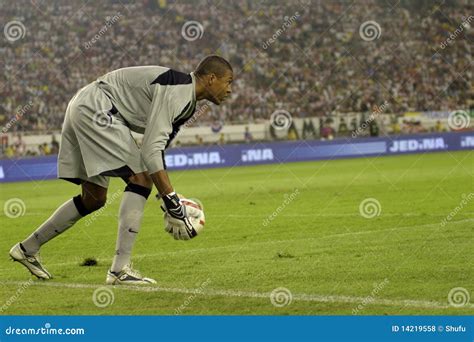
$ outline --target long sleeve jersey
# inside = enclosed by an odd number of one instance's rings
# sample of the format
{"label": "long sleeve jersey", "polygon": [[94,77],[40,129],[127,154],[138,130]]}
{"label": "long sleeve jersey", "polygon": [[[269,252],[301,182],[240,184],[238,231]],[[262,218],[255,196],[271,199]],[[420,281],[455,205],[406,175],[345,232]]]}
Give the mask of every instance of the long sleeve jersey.
{"label": "long sleeve jersey", "polygon": [[141,154],[150,174],[166,168],[164,160],[164,152],[183,124],[192,117],[196,108],[196,98],[195,89],[196,81],[193,73],[187,74],[169,68],[158,66],[139,66],[119,69],[108,73],[100,77],[95,81],[111,100],[132,131],[144,134]]}

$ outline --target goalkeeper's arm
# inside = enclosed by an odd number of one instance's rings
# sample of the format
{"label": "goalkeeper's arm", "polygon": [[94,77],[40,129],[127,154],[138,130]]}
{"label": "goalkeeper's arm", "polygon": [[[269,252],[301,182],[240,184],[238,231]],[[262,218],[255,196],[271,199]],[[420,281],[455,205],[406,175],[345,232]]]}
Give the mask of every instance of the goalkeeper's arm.
{"label": "goalkeeper's arm", "polygon": [[160,170],[150,175],[159,193],[160,194],[156,197],[160,197],[163,201],[165,208],[169,215],[180,220],[184,220],[186,218],[186,214],[185,207],[181,203],[178,196],[174,191],[169,178],[166,170]]}
{"label": "goalkeeper's arm", "polygon": [[160,170],[150,175],[159,193],[160,197],[163,197],[173,192],[173,188],[172,186],[166,170]]}
{"label": "goalkeeper's arm", "polygon": [[187,233],[190,239],[191,238],[195,237],[197,234],[193,225],[189,219],[187,215],[186,208],[181,202],[177,194],[173,190],[166,170],[161,170],[150,175],[155,185],[158,190],[160,196],[163,200],[164,206],[168,215],[182,222]]}

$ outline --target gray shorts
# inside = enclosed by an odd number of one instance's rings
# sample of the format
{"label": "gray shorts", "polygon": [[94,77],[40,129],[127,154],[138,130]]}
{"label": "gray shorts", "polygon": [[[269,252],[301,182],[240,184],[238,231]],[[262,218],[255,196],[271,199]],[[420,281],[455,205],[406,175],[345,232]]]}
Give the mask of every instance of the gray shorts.
{"label": "gray shorts", "polygon": [[125,121],[116,110],[110,100],[96,84],[92,83],[78,91],[68,104],[62,130],[61,143],[58,158],[58,177],[79,184],[84,180],[108,188],[109,177],[126,177],[146,171],[146,167],[141,157],[140,151]]}

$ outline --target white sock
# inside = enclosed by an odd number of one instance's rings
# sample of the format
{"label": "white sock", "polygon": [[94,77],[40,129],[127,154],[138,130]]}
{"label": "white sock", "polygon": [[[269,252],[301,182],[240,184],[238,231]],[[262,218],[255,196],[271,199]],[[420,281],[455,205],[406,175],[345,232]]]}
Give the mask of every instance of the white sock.
{"label": "white sock", "polygon": [[116,254],[114,257],[111,269],[112,272],[120,272],[124,266],[130,263],[131,253],[136,237],[140,229],[144,209],[147,199],[143,196],[130,191],[125,191],[121,203],[119,211],[119,218],[118,235],[116,245]]}
{"label": "white sock", "polygon": [[42,245],[54,238],[65,231],[77,222],[83,216],[79,214],[73,199],[70,199],[59,207],[47,220],[26,239],[21,243],[27,255],[33,255],[37,253]]}

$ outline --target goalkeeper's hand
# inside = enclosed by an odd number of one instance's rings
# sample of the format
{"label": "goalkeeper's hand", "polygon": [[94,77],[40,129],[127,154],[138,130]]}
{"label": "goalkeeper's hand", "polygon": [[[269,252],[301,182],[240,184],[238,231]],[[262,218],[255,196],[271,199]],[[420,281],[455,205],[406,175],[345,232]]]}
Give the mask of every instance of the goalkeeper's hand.
{"label": "goalkeeper's hand", "polygon": [[187,214],[186,208],[181,202],[178,196],[175,192],[169,194],[162,197],[166,214],[170,216],[170,222],[173,227],[173,231],[179,232],[179,234],[172,234],[177,239],[191,239],[195,237],[197,233]]}

